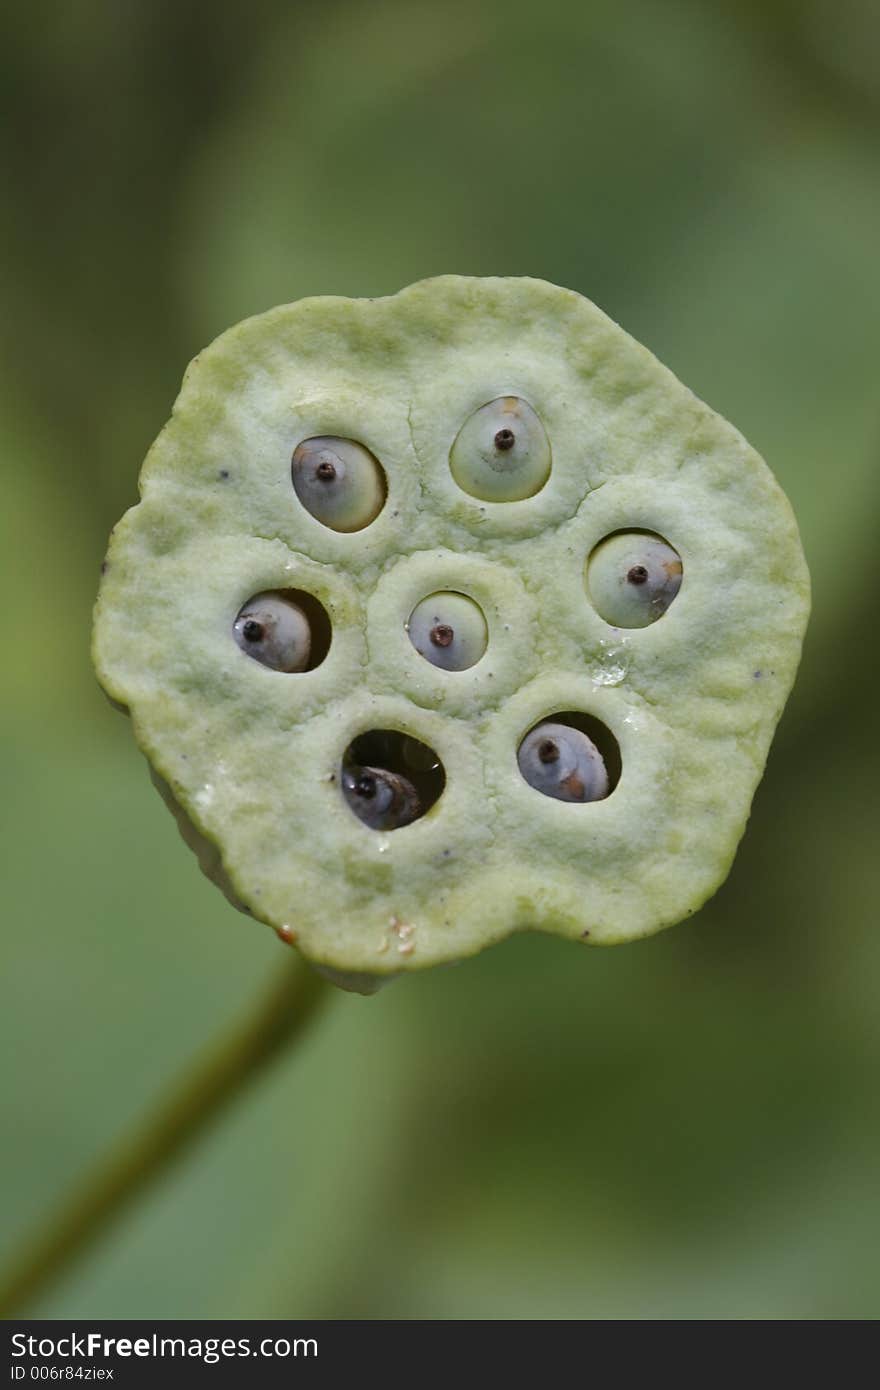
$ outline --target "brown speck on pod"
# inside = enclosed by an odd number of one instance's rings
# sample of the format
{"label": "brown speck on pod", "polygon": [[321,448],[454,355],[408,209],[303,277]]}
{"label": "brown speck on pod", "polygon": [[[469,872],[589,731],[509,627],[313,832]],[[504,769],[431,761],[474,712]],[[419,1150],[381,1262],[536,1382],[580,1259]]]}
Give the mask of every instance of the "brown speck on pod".
{"label": "brown speck on pod", "polygon": [[276,928],[276,934],[281,941],[289,945],[293,945],[298,938],[297,932],[291,927],[285,924]]}

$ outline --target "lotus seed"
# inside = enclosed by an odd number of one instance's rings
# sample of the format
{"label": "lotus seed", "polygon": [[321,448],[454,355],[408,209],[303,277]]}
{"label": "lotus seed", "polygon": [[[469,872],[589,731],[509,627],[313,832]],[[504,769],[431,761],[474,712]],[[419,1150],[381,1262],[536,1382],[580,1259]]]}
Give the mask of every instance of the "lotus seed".
{"label": "lotus seed", "polygon": [[608,795],[609,781],[604,760],[593,742],[580,730],[572,726],[546,720],[526,735],[519,747],[518,760],[520,772],[529,785],[547,796],[570,802],[588,802],[600,800]]}
{"label": "lotus seed", "polygon": [[600,616],[612,626],[623,628],[642,628],[651,624],[664,614],[679,592],[682,580],[682,563],[679,555],[662,537],[650,533],[622,532],[607,537],[592,552],[587,564],[587,585],[590,597]]}
{"label": "lotus seed", "polygon": [[275,670],[287,672],[300,672],[308,669],[312,646],[310,625],[301,608],[291,600],[278,593],[267,592],[256,595],[241,609],[235,620],[233,631],[238,645],[246,654],[262,664]]}
{"label": "lotus seed", "polygon": [[448,671],[467,670],[478,662],[485,652],[488,640],[487,623],[481,608],[470,598],[460,593],[446,591],[433,594],[422,600],[412,612],[406,626],[412,643],[416,650],[435,666]]}
{"label": "lotus seed", "polygon": [[412,783],[402,776],[381,768],[369,766],[351,766],[343,770],[342,787],[347,803],[357,817],[373,830],[393,830],[410,824],[422,814],[421,802]]}
{"label": "lotus seed", "polygon": [[293,486],[299,500],[315,519],[334,531],[346,533],[359,531],[371,523],[382,509],[386,495],[385,471],[371,452],[354,440],[329,436],[320,436],[304,440],[294,449],[291,467]]}
{"label": "lotus seed", "polygon": [[450,458],[451,471],[458,485],[471,496],[487,501],[508,502],[526,499],[538,492],[546,483],[551,467],[551,453],[546,431],[535,410],[523,399],[513,396],[498,397],[476,410],[463,425],[452,447]]}

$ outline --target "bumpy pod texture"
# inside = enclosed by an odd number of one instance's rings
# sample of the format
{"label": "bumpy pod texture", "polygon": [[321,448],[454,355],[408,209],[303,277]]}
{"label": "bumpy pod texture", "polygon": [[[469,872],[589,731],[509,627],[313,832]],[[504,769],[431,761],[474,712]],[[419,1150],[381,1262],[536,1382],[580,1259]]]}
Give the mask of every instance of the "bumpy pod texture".
{"label": "bumpy pod texture", "polygon": [[[132,714],[135,734],[200,864],[236,905],[272,926],[342,982],[364,989],[380,977],[469,955],[518,929],[536,928],[595,943],[629,940],[683,919],[712,893],[728,872],[797,663],[809,605],[808,577],[792,512],[767,468],[734,428],[701,403],[646,351],[581,296],[536,280],[442,277],[379,300],[311,299],[271,311],[232,328],[191,363],[170,421],[149,453],[141,478],[142,499],[114,530],[96,611],[93,654],[103,687]],[[661,537],[682,561],[676,600],[648,627],[611,627],[591,600],[587,562],[604,539],[621,532]],[[460,485],[485,459],[467,460],[468,420],[496,402],[522,401],[547,474],[529,496],[489,501]],[[292,457],[303,441],[355,441],[382,470],[359,530],[335,530],[304,506],[292,482]],[[254,596],[294,592],[330,622],[329,648],[318,664],[288,672],[252,659],[233,631],[237,616]],[[586,730],[608,770],[608,794],[584,803],[543,795],[521,773],[517,753],[528,732],[547,719]],[[416,651],[406,622],[424,599],[447,591],[472,599],[487,621],[486,651],[467,669],[443,669]],[[377,760],[387,746],[397,819],[354,808],[385,790]],[[519,446],[500,434],[501,455]]]}

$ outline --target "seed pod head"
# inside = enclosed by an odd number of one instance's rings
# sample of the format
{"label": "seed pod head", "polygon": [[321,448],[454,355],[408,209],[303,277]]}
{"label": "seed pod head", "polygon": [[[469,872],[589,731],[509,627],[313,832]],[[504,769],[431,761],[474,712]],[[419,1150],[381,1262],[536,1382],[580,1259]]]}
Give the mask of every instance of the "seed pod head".
{"label": "seed pod head", "polygon": [[412,782],[401,775],[378,767],[353,765],[342,770],[342,790],[350,809],[371,829],[388,831],[401,828],[418,819],[421,813],[421,803]]}
{"label": "seed pod head", "polygon": [[544,721],[529,732],[519,746],[518,763],[521,774],[530,785],[544,795],[571,802],[588,802],[600,800],[608,795],[609,779],[604,760],[592,740],[580,730],[572,726],[552,721]]}
{"label": "seed pod head", "polygon": [[549,477],[551,465],[551,449],[545,429],[535,410],[522,398],[506,395],[491,401],[478,409],[466,420],[454,442],[450,455],[450,466],[454,479],[464,491],[482,500],[497,502],[509,502],[530,498],[543,487]]}
{"label": "seed pod head", "polygon": [[488,631],[485,617],[480,607],[469,597],[453,591],[443,591],[428,596],[419,603],[409,617],[407,628],[410,640],[417,651],[434,665],[448,671],[458,671],[468,669],[477,663],[485,653],[488,640]]}
{"label": "seed pod head", "polygon": [[311,652],[311,632],[308,620],[300,607],[281,593],[265,592],[256,595],[241,608],[233,626],[235,640],[243,652],[262,664],[275,670],[291,673],[308,669]]}
{"label": "seed pod head", "polygon": [[337,532],[349,533],[361,530],[370,524],[382,509],[386,495],[386,483],[383,469],[372,453],[354,440],[330,436],[318,436],[302,441],[293,452],[291,470],[294,490],[301,503],[320,523]]}
{"label": "seed pod head", "polygon": [[622,628],[640,628],[648,626],[664,614],[677,595],[681,585],[683,569],[680,555],[661,537],[652,533],[622,532],[604,539],[590,555],[587,566],[587,584],[590,597],[599,615],[610,625]]}
{"label": "seed pod head", "polygon": [[[141,499],[115,527],[95,614],[94,658],[106,692],[133,715],[133,732],[166,786],[204,867],[236,905],[280,931],[295,930],[297,950],[349,987],[466,957],[527,926],[595,944],[634,940],[689,916],[716,889],[730,865],[797,662],[809,604],[809,582],[791,510],[766,467],[744,440],[587,300],[538,280],[448,277],[420,283],[395,296],[355,302],[322,296],[238,324],[199,355],[145,468]],[[486,639],[467,596],[478,602],[491,633],[483,657],[457,674],[427,665]],[[654,623],[682,580],[675,546],[688,572],[667,620]],[[423,618],[429,635],[424,658],[413,650]]]}

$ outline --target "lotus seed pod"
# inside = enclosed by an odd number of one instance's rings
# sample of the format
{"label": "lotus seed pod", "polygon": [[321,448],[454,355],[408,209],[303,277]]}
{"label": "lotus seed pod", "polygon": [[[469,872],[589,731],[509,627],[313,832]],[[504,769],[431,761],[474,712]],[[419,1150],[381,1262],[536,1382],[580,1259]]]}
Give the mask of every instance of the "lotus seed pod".
{"label": "lotus seed pod", "polygon": [[681,588],[683,569],[681,559],[677,552],[659,536],[642,533],[622,533],[607,538],[594,550],[588,560],[587,581],[589,595],[599,615],[610,625],[622,628],[640,628],[648,626],[664,614]]}
{"label": "lotus seed pod", "polygon": [[461,671],[474,666],[485,653],[488,639],[488,630],[484,614],[474,601],[462,594],[447,591],[430,595],[419,603],[410,615],[407,626],[410,639],[415,649],[433,665],[448,671]]}
{"label": "lotus seed pod", "polygon": [[256,596],[243,606],[234,622],[234,633],[239,646],[248,656],[273,669],[285,672],[301,672],[308,667],[311,650],[311,630],[305,614],[297,604],[280,594],[264,593]]}
{"label": "lotus seed pod", "polygon": [[528,402],[515,396],[506,396],[493,400],[476,410],[465,422],[455,440],[450,455],[450,465],[453,476],[460,487],[474,497],[493,502],[513,502],[531,497],[545,485],[551,469],[551,451],[546,432],[537,414]]}
{"label": "lotus seed pod", "polygon": [[545,795],[567,802],[589,802],[601,800],[609,793],[609,780],[604,761],[592,740],[579,729],[552,721],[543,721],[525,737],[519,748],[518,763],[522,776],[531,787]]}
{"label": "lotus seed pod", "polygon": [[307,439],[300,443],[293,452],[291,468],[294,490],[301,503],[319,522],[335,531],[348,533],[364,529],[376,518],[385,501],[384,473],[376,458],[362,445],[351,439],[326,436]]}
{"label": "lotus seed pod", "polygon": [[[191,847],[233,904],[272,927],[339,983],[368,991],[379,980],[464,957],[526,926],[592,944],[633,940],[691,915],[728,872],[797,666],[809,605],[809,581],[792,512],[767,467],[742,437],[586,299],[537,280],[446,277],[421,283],[383,300],[307,299],[238,324],[197,357],[141,475],[141,499],[114,528],[96,607],[93,658],[106,693],[133,715],[133,730]],[[283,655],[276,672],[255,652],[268,652],[267,596],[296,605],[311,632],[307,657],[287,609],[270,637]],[[452,671],[434,663],[458,643],[477,659]],[[354,478],[356,495],[332,500]]]}

